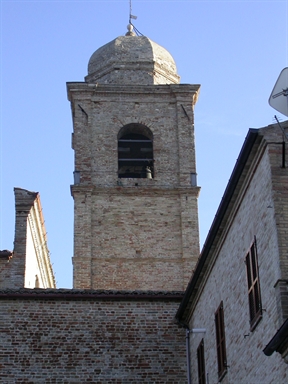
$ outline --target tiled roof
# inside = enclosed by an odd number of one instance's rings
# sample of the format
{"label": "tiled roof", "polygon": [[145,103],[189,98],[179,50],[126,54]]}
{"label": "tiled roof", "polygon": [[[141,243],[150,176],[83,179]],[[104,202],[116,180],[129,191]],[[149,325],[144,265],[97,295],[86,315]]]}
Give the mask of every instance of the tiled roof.
{"label": "tiled roof", "polygon": [[14,252],[7,250],[1,250],[0,253],[0,258],[3,258],[9,260],[11,257],[12,259],[13,253]]}

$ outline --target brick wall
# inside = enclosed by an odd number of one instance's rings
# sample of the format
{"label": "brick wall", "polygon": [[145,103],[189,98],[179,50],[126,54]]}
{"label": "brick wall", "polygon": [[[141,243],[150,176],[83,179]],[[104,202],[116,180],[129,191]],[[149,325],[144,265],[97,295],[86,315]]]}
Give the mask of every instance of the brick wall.
{"label": "brick wall", "polygon": [[178,187],[181,179],[181,186],[191,186],[190,179],[190,172],[196,172],[194,132],[194,118],[193,107],[196,102],[199,86],[186,84],[181,85],[137,86],[97,85],[82,83],[68,83],[68,96],[72,106],[74,131],[73,138],[73,148],[75,152],[75,169],[80,171],[81,185],[95,185],[105,187],[116,186],[118,166],[117,137],[118,133],[123,126],[133,123],[138,123],[147,126],[153,134],[154,168],[155,178],[152,184],[153,188],[167,188]]}
{"label": "brick wall", "polygon": [[[272,187],[273,193],[273,201],[275,209],[275,220],[277,228],[277,235],[279,251],[279,261],[280,273],[278,281],[274,283],[277,294],[278,311],[281,324],[288,318],[288,246],[287,239],[288,217],[288,192],[287,161],[286,162],[286,167],[283,167],[283,145],[280,128],[276,130],[277,135],[270,130],[266,129],[262,131],[270,142],[269,147],[269,154],[271,166]],[[287,123],[282,123],[282,127],[286,127],[286,135],[287,133]],[[287,141],[285,144],[286,159],[287,157]]]}
{"label": "brick wall", "polygon": [[[181,208],[179,194],[170,192],[166,193],[134,190],[129,193],[115,190],[113,194],[110,188],[108,193],[103,192],[91,197],[91,204],[86,196],[86,204],[76,204],[76,222],[81,226],[75,234],[76,250],[79,257],[73,259],[75,272],[74,283],[75,287],[88,288],[90,274],[88,269],[88,277],[84,279],[85,266],[79,264],[85,262],[86,255],[91,255],[91,260],[86,260],[92,273],[91,282],[92,288],[121,289],[176,289],[183,290],[191,274],[192,268],[192,256],[194,250],[194,263],[195,263],[198,245],[189,243],[193,226],[197,235],[197,218],[193,218],[193,212],[185,211],[185,220],[182,230],[181,217]],[[84,221],[89,212],[82,216],[79,211],[83,209],[87,210],[87,205],[92,206],[91,213],[91,223]],[[186,205],[193,205],[193,196],[183,196]],[[187,235],[188,239],[184,238],[186,247],[182,247],[183,236]],[[187,259],[183,258],[183,252],[188,255]],[[188,235],[184,233],[186,223],[187,229]],[[185,269],[187,274],[184,280],[184,273]],[[87,285],[81,287],[81,283]]]}
{"label": "brick wall", "polygon": [[87,382],[103,384],[116,383],[182,383],[186,383],[185,331],[174,323],[174,316],[182,296],[179,292],[169,295],[164,292],[152,295],[148,293],[105,292],[66,290],[31,290],[26,289],[18,291],[0,291],[0,325],[1,337],[0,360],[0,381],[6,384],[25,383],[80,383]]}
{"label": "brick wall", "polygon": [[[193,85],[125,86],[78,83],[68,83],[68,94],[72,105],[74,130],[73,139],[73,146],[75,153],[75,168],[80,174],[80,183],[71,187],[75,206],[73,271],[74,269],[74,288],[137,289],[158,289],[184,290],[187,284],[199,254],[198,209],[197,202],[199,187],[191,184],[191,173],[196,173],[195,155],[193,107],[196,101],[199,86]],[[138,123],[147,126],[153,134],[154,170],[154,179],[118,178],[118,157],[117,146],[118,134],[122,127],[132,123]]]}

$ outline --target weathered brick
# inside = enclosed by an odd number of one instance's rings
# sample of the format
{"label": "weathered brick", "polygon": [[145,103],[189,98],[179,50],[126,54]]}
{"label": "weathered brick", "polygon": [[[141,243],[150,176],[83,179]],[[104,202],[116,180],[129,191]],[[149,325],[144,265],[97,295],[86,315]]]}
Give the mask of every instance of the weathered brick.
{"label": "weathered brick", "polygon": [[[191,328],[205,328],[207,333],[191,334],[191,356],[197,357],[196,350],[202,338],[204,338],[206,371],[210,382],[218,382],[218,372],[214,315],[221,301],[223,301],[227,358],[227,373],[221,382],[238,384],[247,383],[286,383],[288,376],[287,366],[279,353],[275,352],[269,357],[264,354],[263,350],[287,318],[287,304],[288,297],[286,229],[288,222],[287,168],[282,168],[282,133],[277,125],[258,130],[258,136],[244,165],[241,154],[228,187],[234,192],[231,198],[225,195],[222,201],[227,202],[227,208],[217,212],[222,221],[217,228],[217,233],[204,251],[206,260],[203,266],[201,277],[191,294],[190,303],[186,309],[186,320]],[[256,237],[259,268],[259,277],[263,310],[262,318],[254,330],[250,328],[250,321],[245,256]],[[191,358],[191,364],[193,381],[197,379],[197,358]],[[233,178],[242,165],[244,166],[237,182]],[[284,126],[288,129],[287,122]]]}
{"label": "weathered brick", "polygon": [[[196,174],[193,109],[197,99],[199,85],[178,84],[179,77],[170,77],[176,70],[175,63],[168,52],[145,37],[125,36],[99,49],[92,57],[89,64],[89,74],[84,83],[67,83],[68,97],[71,103],[73,119],[73,148],[75,152],[75,168],[81,180],[71,187],[75,207],[74,234],[73,279],[75,288],[138,289],[151,289],[184,290],[199,256],[199,239],[197,202],[199,187],[191,184],[191,174]],[[140,124],[150,130],[153,139],[154,179],[138,178],[118,178],[118,136],[121,129],[130,124]],[[154,71],[147,73],[147,64],[154,66]],[[157,73],[161,65],[161,76]],[[114,64],[120,60],[122,65]]]}
{"label": "weathered brick", "polygon": [[[163,383],[186,383],[186,366],[185,331],[174,323],[174,315],[182,296],[169,300],[157,299],[157,295],[151,298],[140,298],[131,300],[131,294],[127,294],[127,299],[111,300],[104,294],[93,292],[97,297],[90,291],[90,299],[80,299],[86,291],[67,290],[63,292],[50,290],[46,293],[28,290],[14,291],[14,298],[4,297],[0,294],[0,311],[1,315],[0,330],[1,334],[0,369],[0,381],[7,383],[78,383],[82,382],[105,383]],[[30,298],[22,296],[29,294]],[[36,295],[42,295],[41,299]]]}

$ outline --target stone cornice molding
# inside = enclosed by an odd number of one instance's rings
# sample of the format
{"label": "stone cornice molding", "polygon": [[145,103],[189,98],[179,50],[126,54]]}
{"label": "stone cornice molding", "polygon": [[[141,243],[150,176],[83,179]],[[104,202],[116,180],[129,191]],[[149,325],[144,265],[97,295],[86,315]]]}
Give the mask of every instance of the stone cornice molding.
{"label": "stone cornice molding", "polygon": [[19,299],[19,300],[28,299],[35,300],[33,299],[60,300],[89,300],[93,301],[104,300],[112,300],[129,301],[133,300],[140,301],[150,300],[161,301],[172,301],[170,300],[180,301],[183,297],[184,291],[143,291],[137,290],[133,291],[123,290],[100,290],[84,289],[86,290],[78,289],[33,289],[23,288],[21,289],[0,289],[0,300],[4,300]]}
{"label": "stone cornice molding", "polygon": [[171,94],[171,92],[175,95],[190,97],[193,95],[198,95],[200,87],[200,84],[178,84],[156,85],[115,85],[109,84],[105,85],[101,84],[94,84],[83,82],[66,82],[67,87],[68,99],[72,101],[74,93],[78,98],[82,97],[91,99],[92,95],[100,95],[106,98],[109,94],[109,99],[111,102],[111,93],[116,95],[120,94],[124,95],[125,94],[129,95],[134,94],[141,95],[146,94],[150,95],[161,94]]}

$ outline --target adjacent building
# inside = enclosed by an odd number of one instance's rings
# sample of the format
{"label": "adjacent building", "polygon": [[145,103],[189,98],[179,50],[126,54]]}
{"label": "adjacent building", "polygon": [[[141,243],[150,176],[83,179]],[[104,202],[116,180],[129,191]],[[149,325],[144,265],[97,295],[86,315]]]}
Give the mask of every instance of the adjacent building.
{"label": "adjacent building", "polygon": [[191,376],[201,384],[218,382],[229,383],[285,383],[288,378],[288,337],[287,325],[288,311],[288,258],[287,235],[288,213],[288,178],[286,157],[288,121],[282,124],[283,132],[277,124],[259,129],[250,129],[247,136],[205,243],[196,267],[176,316],[179,322],[187,327],[190,338]]}

